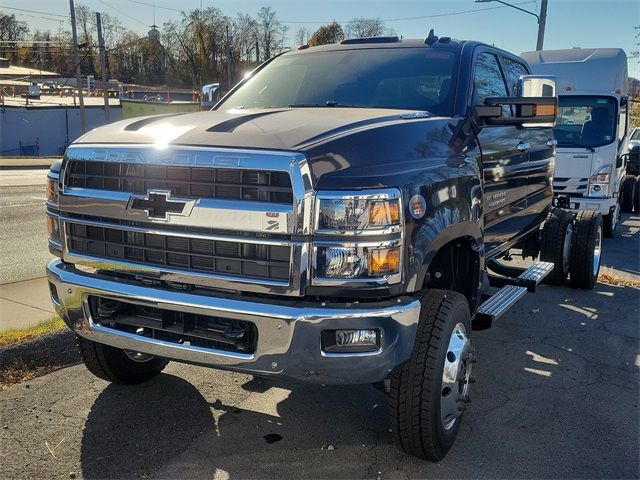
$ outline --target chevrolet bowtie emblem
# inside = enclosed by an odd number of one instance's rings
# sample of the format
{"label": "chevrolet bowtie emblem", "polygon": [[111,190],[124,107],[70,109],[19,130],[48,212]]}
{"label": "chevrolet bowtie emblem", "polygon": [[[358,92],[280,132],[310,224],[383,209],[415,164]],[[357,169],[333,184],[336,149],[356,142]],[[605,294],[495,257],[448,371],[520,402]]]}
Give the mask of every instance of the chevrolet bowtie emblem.
{"label": "chevrolet bowtie emblem", "polygon": [[171,191],[165,190],[148,190],[146,195],[132,195],[127,205],[127,210],[142,210],[147,213],[147,217],[151,220],[161,220],[168,221],[170,216],[188,216],[190,213],[195,201],[187,199],[172,198]]}

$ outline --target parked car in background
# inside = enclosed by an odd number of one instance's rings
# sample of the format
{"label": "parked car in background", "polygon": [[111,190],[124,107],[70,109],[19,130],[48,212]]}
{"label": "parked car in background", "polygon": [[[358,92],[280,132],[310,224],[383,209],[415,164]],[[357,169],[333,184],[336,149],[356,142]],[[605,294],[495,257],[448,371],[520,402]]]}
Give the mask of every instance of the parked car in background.
{"label": "parked car in background", "polygon": [[582,209],[597,210],[603,215],[605,236],[612,236],[618,223],[621,211],[628,211],[635,188],[635,178],[625,176],[629,135],[627,101],[628,78],[626,53],[621,49],[613,48],[549,50],[525,52],[521,54],[536,75],[553,75],[557,80],[559,100],[558,117],[554,132],[557,143],[557,156],[554,180],[554,193],[557,197],[564,197],[574,212]]}

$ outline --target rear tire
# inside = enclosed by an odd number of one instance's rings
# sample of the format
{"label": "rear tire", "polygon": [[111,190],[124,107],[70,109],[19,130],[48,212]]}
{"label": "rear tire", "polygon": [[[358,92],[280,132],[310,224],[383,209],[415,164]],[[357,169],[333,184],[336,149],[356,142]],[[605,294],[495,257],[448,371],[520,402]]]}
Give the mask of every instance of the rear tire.
{"label": "rear tire", "polygon": [[635,185],[634,204],[634,211],[636,214],[640,214],[640,176],[636,177]]}
{"label": "rear tire", "polygon": [[390,392],[391,426],[395,445],[407,454],[432,461],[442,460],[454,443],[457,436],[468,396],[471,365],[474,361],[470,339],[471,327],[469,308],[465,297],[455,292],[440,290],[428,290],[421,297],[421,311],[411,358],[393,373],[390,380]]}
{"label": "rear tire", "polygon": [[602,243],[602,233],[603,227],[602,216],[598,212],[586,210],[582,210],[576,215],[570,260],[570,275],[571,285],[577,288],[586,289],[593,289],[596,285],[600,268],[600,264]]}
{"label": "rear tire", "polygon": [[78,337],[78,347],[83,361],[88,370],[97,377],[112,383],[130,385],[139,384],[156,376],[165,368],[169,361],[165,359],[127,351],[88,340],[82,337]]}
{"label": "rear tire", "polygon": [[623,213],[631,213],[633,209],[634,205],[634,200],[636,188],[635,184],[637,179],[631,175],[625,175],[621,181],[620,194],[620,203],[621,209]]}
{"label": "rear tire", "polygon": [[621,214],[620,205],[618,205],[616,209],[612,212],[607,215],[603,216],[603,236],[609,238],[613,237],[615,230],[619,223]]}
{"label": "rear tire", "polygon": [[574,218],[571,212],[557,208],[553,208],[548,215],[541,232],[540,249],[540,259],[543,261],[553,263],[554,267],[544,280],[546,284],[555,285],[563,285],[566,281],[569,271]]}

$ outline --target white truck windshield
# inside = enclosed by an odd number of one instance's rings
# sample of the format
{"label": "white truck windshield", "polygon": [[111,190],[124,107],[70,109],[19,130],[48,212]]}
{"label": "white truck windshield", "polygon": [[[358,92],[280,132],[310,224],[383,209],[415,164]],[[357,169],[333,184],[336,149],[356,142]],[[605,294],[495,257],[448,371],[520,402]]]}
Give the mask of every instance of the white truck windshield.
{"label": "white truck windshield", "polygon": [[558,116],[554,132],[559,147],[583,146],[590,148],[606,145],[614,141],[615,137],[616,113],[616,100],[611,97],[583,96],[559,96]]}

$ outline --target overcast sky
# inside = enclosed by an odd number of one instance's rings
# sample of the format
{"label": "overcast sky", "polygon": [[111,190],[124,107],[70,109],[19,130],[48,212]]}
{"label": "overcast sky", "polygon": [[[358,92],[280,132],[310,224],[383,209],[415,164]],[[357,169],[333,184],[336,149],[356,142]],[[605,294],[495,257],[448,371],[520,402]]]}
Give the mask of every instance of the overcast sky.
{"label": "overcast sky", "polygon": [[[312,31],[322,24],[332,21],[345,22],[355,16],[378,17],[385,20],[387,25],[406,38],[424,38],[430,28],[434,28],[437,35],[463,39],[473,39],[492,44],[515,53],[535,49],[537,26],[535,17],[496,3],[476,3],[472,0],[280,0],[136,0],[76,0],[76,4],[84,4],[97,11],[106,12],[119,18],[126,27],[143,34],[153,22],[153,8],[136,2],[155,4],[155,23],[159,25],[166,21],[179,18],[180,14],[177,10],[214,6],[221,9],[224,14],[234,17],[238,12],[254,14],[263,6],[271,6],[277,12],[279,19],[289,27],[289,44],[293,43],[293,34],[301,27],[307,27]],[[548,49],[582,47],[621,47],[629,54],[638,47],[640,29],[634,30],[634,25],[640,25],[640,0],[549,0],[544,48]],[[30,28],[57,30],[60,25],[69,29],[68,20],[58,16],[68,14],[69,0],[0,0],[0,11],[14,14],[29,24]],[[538,13],[541,0],[510,0],[522,8]],[[640,79],[640,65],[638,59],[629,59],[629,74]],[[45,12],[49,15],[11,10],[7,7]]]}

